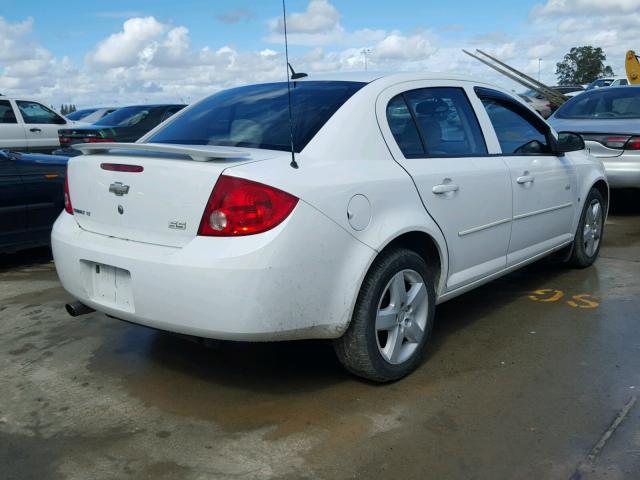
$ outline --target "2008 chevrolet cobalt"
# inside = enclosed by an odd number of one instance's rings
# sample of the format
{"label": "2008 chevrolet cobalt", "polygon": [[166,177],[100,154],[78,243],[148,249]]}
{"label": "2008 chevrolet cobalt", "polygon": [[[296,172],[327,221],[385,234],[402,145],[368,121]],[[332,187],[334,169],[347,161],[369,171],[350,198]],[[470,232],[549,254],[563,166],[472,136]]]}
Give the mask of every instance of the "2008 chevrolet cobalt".
{"label": "2008 chevrolet cobalt", "polygon": [[69,161],[66,207],[55,224],[52,239],[56,268],[64,287],[85,306],[125,320],[173,332],[218,339],[261,341],[315,338],[333,339],[338,358],[352,373],[377,381],[390,381],[408,374],[419,364],[434,321],[434,306],[555,251],[564,250],[566,262],[578,267],[590,266],[598,255],[608,203],[608,187],[601,163],[587,155],[581,137],[570,133],[556,134],[540,117],[519,100],[496,87],[451,76],[420,74],[389,75],[357,74],[294,81],[291,85],[293,139],[290,134],[287,82],[246,86],[219,92],[187,108],[134,144],[101,144],[81,146],[84,154]]}

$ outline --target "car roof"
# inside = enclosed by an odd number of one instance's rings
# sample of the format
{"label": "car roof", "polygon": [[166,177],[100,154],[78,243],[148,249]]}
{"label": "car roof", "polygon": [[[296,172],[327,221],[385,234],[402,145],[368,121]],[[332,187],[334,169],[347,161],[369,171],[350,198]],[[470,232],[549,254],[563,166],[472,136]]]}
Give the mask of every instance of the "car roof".
{"label": "car roof", "polygon": [[137,108],[144,107],[150,108],[167,107],[184,107],[188,105],[184,104],[140,104],[138,105],[127,105],[119,107],[114,107],[118,109],[123,108],[135,107]]}
{"label": "car roof", "polygon": [[388,80],[392,82],[397,80],[398,82],[416,80],[453,80],[470,81],[469,77],[465,75],[436,72],[378,72],[374,71],[362,72],[354,71],[352,72],[340,72],[312,73],[305,77],[295,81],[349,81],[369,83],[381,79]]}

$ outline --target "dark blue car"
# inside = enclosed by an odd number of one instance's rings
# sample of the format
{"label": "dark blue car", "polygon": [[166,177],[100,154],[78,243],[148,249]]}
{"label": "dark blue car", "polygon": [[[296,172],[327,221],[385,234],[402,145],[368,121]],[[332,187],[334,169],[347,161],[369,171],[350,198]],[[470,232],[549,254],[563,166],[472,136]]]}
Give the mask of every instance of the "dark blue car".
{"label": "dark blue car", "polygon": [[0,252],[5,253],[49,244],[52,225],[64,206],[64,191],[67,157],[39,154],[23,154],[0,151]]}

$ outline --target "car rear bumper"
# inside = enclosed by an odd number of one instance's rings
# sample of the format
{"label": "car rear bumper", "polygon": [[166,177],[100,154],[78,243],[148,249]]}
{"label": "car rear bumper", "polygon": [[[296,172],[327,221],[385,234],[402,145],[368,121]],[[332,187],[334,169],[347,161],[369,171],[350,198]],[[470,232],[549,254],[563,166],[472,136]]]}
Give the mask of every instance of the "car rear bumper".
{"label": "car rear bumper", "polygon": [[[204,337],[230,340],[259,341],[339,337],[347,328],[360,284],[375,252],[308,204],[300,201],[289,218],[275,229],[259,235],[234,238],[197,237],[183,248],[154,245],[104,236],[82,230],[71,215],[63,212],[53,227],[52,245],[57,272],[65,289],[77,299],[96,310],[121,319],[163,330]],[[116,296],[104,295],[104,287],[96,287],[95,265],[102,266],[101,274],[115,267],[128,278],[114,277],[120,289]]]}
{"label": "car rear bumper", "polygon": [[631,156],[628,160],[624,155],[613,159],[602,159],[608,182],[611,188],[640,188],[640,155]]}

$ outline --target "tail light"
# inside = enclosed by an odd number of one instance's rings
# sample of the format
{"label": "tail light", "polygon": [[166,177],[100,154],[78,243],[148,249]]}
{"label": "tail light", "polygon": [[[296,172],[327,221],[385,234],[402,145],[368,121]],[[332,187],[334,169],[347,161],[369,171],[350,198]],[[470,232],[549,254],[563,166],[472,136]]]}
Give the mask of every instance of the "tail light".
{"label": "tail light", "polygon": [[108,163],[100,163],[101,169],[109,171],[125,172],[134,173],[139,173],[144,171],[144,167],[137,165],[122,164]]}
{"label": "tail light", "polygon": [[69,191],[68,180],[68,168],[67,171],[65,178],[64,193],[64,208],[66,212],[73,215],[73,209],[70,195]]}
{"label": "tail light", "polygon": [[116,140],[112,138],[104,138],[97,135],[92,134],[83,137],[77,136],[58,135],[60,146],[68,146],[72,144],[83,143],[96,143],[111,142],[115,142]]}
{"label": "tail light", "polygon": [[244,179],[222,175],[218,180],[207,203],[199,228],[198,235],[207,236],[242,236],[262,233],[275,227],[288,217],[298,202],[298,198],[273,187]]}
{"label": "tail light", "polygon": [[631,137],[628,135],[594,134],[584,134],[582,139],[598,142],[607,147],[613,149],[623,149]]}
{"label": "tail light", "polygon": [[625,150],[640,150],[640,136],[635,136],[630,138],[627,142],[624,147]]}

